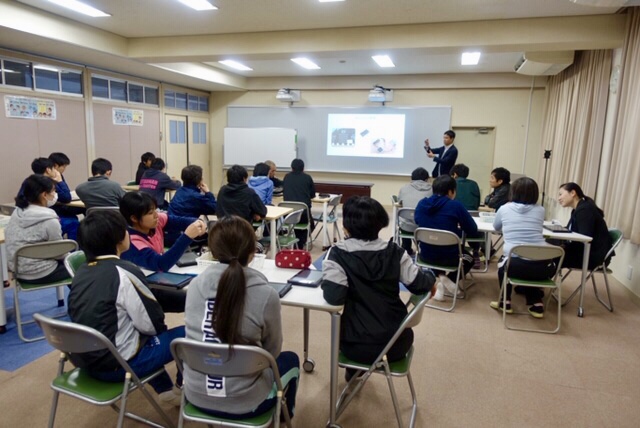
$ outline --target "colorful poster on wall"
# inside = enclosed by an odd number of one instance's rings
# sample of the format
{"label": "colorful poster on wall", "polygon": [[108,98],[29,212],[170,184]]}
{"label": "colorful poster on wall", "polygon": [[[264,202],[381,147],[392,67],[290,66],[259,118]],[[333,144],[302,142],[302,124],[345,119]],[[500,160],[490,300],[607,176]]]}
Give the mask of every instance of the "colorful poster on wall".
{"label": "colorful poster on wall", "polygon": [[6,117],[15,118],[50,120],[56,120],[56,110],[55,101],[51,100],[6,95],[4,98],[5,102],[5,107]]}
{"label": "colorful poster on wall", "polygon": [[113,120],[113,125],[138,126],[143,126],[143,110],[136,110],[121,108],[112,108]]}

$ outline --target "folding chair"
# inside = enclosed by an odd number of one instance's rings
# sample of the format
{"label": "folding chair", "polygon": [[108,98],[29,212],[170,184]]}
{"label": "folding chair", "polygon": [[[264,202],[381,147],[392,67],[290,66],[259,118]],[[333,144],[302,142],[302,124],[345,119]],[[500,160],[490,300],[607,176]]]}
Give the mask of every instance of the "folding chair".
{"label": "folding chair", "polygon": [[217,377],[249,376],[256,375],[269,368],[272,370],[277,390],[277,396],[276,405],[264,414],[243,420],[233,420],[219,417],[203,412],[188,402],[183,390],[178,428],[182,428],[185,420],[225,427],[247,427],[260,428],[272,426],[279,428],[281,409],[284,415],[286,426],[291,428],[291,421],[277,364],[272,355],[265,350],[256,346],[234,345],[232,351],[229,345],[207,342],[201,342],[183,338],[172,340],[171,351],[179,369],[184,375],[184,365],[197,372],[207,375]]}
{"label": "folding chair", "polygon": [[98,207],[91,207],[87,208],[86,213],[87,216],[96,211],[113,210],[119,210],[119,207],[115,206],[102,206]]}
{"label": "folding chair", "polygon": [[[587,276],[585,282],[591,279],[595,295],[598,301],[607,309],[611,312],[613,312],[613,307],[610,293],[610,289],[608,279],[608,273],[613,273],[607,266],[607,261],[614,255],[614,251],[621,241],[623,237],[622,233],[619,229],[613,228],[609,228],[609,234],[612,240],[613,244],[611,248],[607,253],[602,264],[589,271]],[[602,272],[604,277],[608,303],[604,301],[600,298],[593,274],[597,272]],[[581,283],[562,304],[563,307],[570,302],[577,294],[583,285]],[[574,270],[579,270],[581,269],[568,269],[568,272],[561,277],[563,282],[569,274]]]}
{"label": "folding chair", "polygon": [[[295,225],[300,223],[300,220],[304,211],[303,208],[290,213],[283,219],[281,228],[284,232],[283,236],[278,233],[276,245],[277,250],[283,247],[292,248],[299,240],[294,234]],[[270,236],[264,236],[260,241],[261,244],[266,245],[271,245],[271,241]]]}
{"label": "folding chair", "polygon": [[[396,233],[397,239],[396,243],[399,245],[403,245],[401,244],[402,239],[410,239],[415,243],[414,232],[417,227],[414,219],[415,213],[415,208],[399,208],[397,212],[397,217],[395,226],[397,231]],[[414,230],[412,231],[406,231],[401,228],[401,225],[404,221],[405,227],[408,226]]]}
{"label": "folding chair", "polygon": [[[486,242],[489,238],[487,232],[480,232],[482,236],[476,237],[471,237],[465,236],[464,243],[476,243],[481,244],[481,248],[484,253],[486,250]],[[488,272],[490,259],[491,257],[485,254],[483,265],[484,267],[481,269],[474,269],[476,272],[480,272],[484,273]],[[473,216],[474,214],[478,214],[480,212],[476,210],[469,210],[469,214]]]}
{"label": "folding chair", "polygon": [[[71,279],[69,278],[60,281],[43,284],[31,284],[20,281],[20,266],[19,259],[24,258],[43,260],[56,260],[70,252],[75,251],[78,247],[77,243],[72,240],[58,240],[24,245],[17,250],[14,256],[14,277],[16,286],[14,292],[14,303],[16,322],[19,338],[25,342],[32,342],[44,339],[44,336],[25,338],[23,331],[23,325],[33,323],[33,319],[26,321],[22,321],[19,297],[20,292],[31,292],[50,288],[57,287],[57,306],[60,307],[64,306],[64,292],[63,287],[71,284]],[[56,316],[59,317],[67,315],[63,313]]]}
{"label": "folding chair", "polygon": [[[159,427],[163,426],[139,416],[126,411],[128,394],[138,388],[153,407],[161,416],[169,427],[174,427],[173,422],[153,398],[144,385],[152,379],[164,372],[164,367],[141,379],[134,373],[128,364],[119,353],[111,341],[100,332],[92,328],[75,323],[57,320],[36,313],[34,317],[37,323],[42,329],[49,344],[61,352],[57,374],[50,386],[54,391],[48,427],[53,428],[58,404],[58,398],[61,393],[98,406],[110,406],[119,413],[117,427],[122,427],[125,416],[150,426]],[[65,364],[69,358],[69,354],[76,354],[104,350],[108,350],[126,372],[124,382],[109,382],[101,381],[90,376],[85,369],[77,368],[65,372]]]}
{"label": "folding chair", "polygon": [[352,377],[343,390],[336,405],[336,418],[338,418],[361,389],[372,374],[381,374],[386,377],[399,427],[404,427],[392,378],[397,377],[407,377],[412,399],[412,409],[409,427],[414,428],[417,411],[417,399],[410,371],[414,349],[413,345],[405,357],[399,361],[389,362],[386,355],[406,328],[416,327],[420,322],[427,302],[432,294],[428,293],[421,296],[412,295],[407,305],[414,304],[413,308],[407,315],[393,336],[372,364],[364,364],[348,359],[344,354],[340,353],[339,358],[339,367],[357,370],[357,374]]}
{"label": "folding chair", "polygon": [[298,223],[294,225],[294,230],[302,230],[306,231],[307,237],[306,246],[305,250],[309,250],[312,248],[311,229],[311,224],[309,220],[311,216],[309,208],[305,203],[301,202],[295,202],[283,201],[278,204],[279,207],[286,207],[291,208],[295,210],[303,210],[307,215],[307,222],[303,222],[299,221]]}
{"label": "folding chair", "polygon": [[[337,219],[338,221],[337,208],[341,204],[342,194],[338,195],[335,195],[328,201],[327,205],[328,211],[326,220],[327,226],[331,224],[333,228],[332,233],[332,239],[334,243],[337,240],[342,240],[342,235],[338,226],[337,228]],[[317,231],[313,238],[314,242],[318,237],[324,226],[324,222],[323,213],[313,218],[315,219]],[[327,235],[328,239],[330,237]]]}
{"label": "folding chair", "polygon": [[[463,262],[462,241],[455,233],[448,231],[426,228],[417,228],[414,234],[414,238],[417,243],[418,249],[418,255],[416,258],[416,263],[419,267],[442,271],[446,273],[457,272],[455,283],[456,287],[450,307],[445,308],[431,304],[425,306],[435,309],[447,312],[451,312],[455,307],[458,296],[458,290],[462,291],[461,299],[466,296],[466,290],[461,279],[463,275]],[[458,263],[455,265],[443,265],[424,262],[421,257],[421,251],[420,244],[422,243],[435,246],[452,246],[454,245],[458,247]]]}
{"label": "folding chair", "polygon": [[[507,299],[507,284],[510,283],[514,289],[516,286],[525,287],[533,287],[547,289],[551,290],[546,299],[545,303],[545,308],[547,307],[554,290],[557,290],[558,299],[560,299],[561,287],[561,283],[558,279],[564,255],[564,250],[560,247],[549,245],[516,245],[509,251],[500,291],[500,301],[505,302]],[[532,261],[540,261],[558,259],[556,271],[552,278],[544,280],[528,280],[508,276],[509,266],[513,256]],[[506,305],[502,304],[503,321],[505,328],[512,330],[526,331],[546,333],[557,333],[561,325],[561,309],[562,305],[558,302],[557,317],[557,327],[553,330],[531,329],[509,326],[507,322],[506,311]],[[527,314],[527,312],[518,312],[518,314]]]}
{"label": "folding chair", "polygon": [[65,258],[64,263],[67,270],[72,278],[76,275],[75,274],[82,264],[86,263],[86,254],[82,251],[79,250],[68,254]]}

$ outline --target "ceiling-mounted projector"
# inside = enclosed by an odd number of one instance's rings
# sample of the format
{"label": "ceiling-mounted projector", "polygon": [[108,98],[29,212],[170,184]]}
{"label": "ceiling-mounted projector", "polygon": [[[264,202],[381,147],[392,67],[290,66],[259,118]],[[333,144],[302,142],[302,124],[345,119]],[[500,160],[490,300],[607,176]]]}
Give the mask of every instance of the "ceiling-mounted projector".
{"label": "ceiling-mounted projector", "polygon": [[294,90],[287,88],[283,88],[278,91],[276,95],[276,99],[282,102],[288,102],[292,103],[295,102],[299,102],[301,98],[301,90]]}
{"label": "ceiling-mounted projector", "polygon": [[393,101],[393,90],[388,89],[378,85],[375,85],[370,91],[367,99],[371,102],[379,102],[384,104],[386,102]]}

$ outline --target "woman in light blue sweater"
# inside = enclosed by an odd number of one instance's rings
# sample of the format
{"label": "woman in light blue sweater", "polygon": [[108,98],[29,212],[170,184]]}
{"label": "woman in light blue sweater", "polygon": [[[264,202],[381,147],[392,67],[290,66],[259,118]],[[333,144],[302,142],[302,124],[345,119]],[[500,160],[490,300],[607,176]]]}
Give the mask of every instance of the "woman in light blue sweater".
{"label": "woman in light blue sweater", "polygon": [[[494,223],[495,230],[503,233],[504,241],[504,254],[498,264],[499,268],[498,272],[499,284],[502,283],[508,253],[514,246],[522,244],[539,245],[547,245],[543,237],[544,208],[537,204],[539,193],[538,186],[535,181],[527,177],[522,177],[512,183],[510,193],[510,201],[504,205],[497,211]],[[528,280],[541,280],[550,278],[555,272],[555,264],[551,261],[537,261],[525,260],[514,257],[510,264],[509,275]],[[530,314],[536,318],[541,318],[545,315],[542,300],[544,293],[542,289],[531,287],[522,287],[522,291],[516,286],[516,292],[525,295]],[[509,314],[513,313],[511,306],[512,285],[508,283],[507,287],[506,312]],[[502,310],[502,302],[492,301],[489,306],[497,310]]]}

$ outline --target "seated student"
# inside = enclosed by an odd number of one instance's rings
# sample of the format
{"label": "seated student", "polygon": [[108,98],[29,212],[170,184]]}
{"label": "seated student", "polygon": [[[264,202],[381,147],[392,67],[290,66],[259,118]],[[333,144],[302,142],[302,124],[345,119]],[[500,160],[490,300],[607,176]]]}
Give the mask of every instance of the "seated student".
{"label": "seated student", "polygon": [[249,188],[247,184],[248,176],[248,171],[243,167],[238,165],[234,165],[227,170],[227,184],[222,186],[218,194],[217,211],[217,216],[220,218],[231,215],[236,215],[250,222],[256,221],[260,220],[266,216],[267,210],[264,204],[260,199],[256,192]]}
{"label": "seated student", "polygon": [[277,168],[276,164],[272,161],[268,160],[263,163],[266,163],[269,167],[270,168],[268,176],[274,185],[274,193],[278,193],[276,191],[277,188],[281,193],[282,191],[283,185],[283,181],[279,179],[275,176],[276,171],[277,173]]}
{"label": "seated student", "polygon": [[[469,236],[477,234],[478,230],[475,222],[467,210],[463,207],[461,203],[455,200],[456,190],[456,181],[450,175],[441,175],[433,183],[433,196],[421,200],[416,208],[415,217],[416,224],[421,227],[450,231],[462,237],[462,231]],[[459,255],[457,246],[434,246],[420,243],[420,257],[424,262],[429,263],[447,265],[457,265]],[[438,287],[440,291],[433,297],[437,300],[442,300],[445,287],[451,293],[455,292],[455,282],[458,272],[452,272],[447,275],[440,271],[435,271],[444,287]],[[473,266],[473,257],[463,248],[463,274],[467,274]]]}
{"label": "seated student", "polygon": [[37,158],[32,162],[31,167],[32,171],[36,174],[40,174],[48,177],[55,181],[56,185],[56,192],[58,195],[57,203],[51,208],[58,214],[61,225],[63,235],[67,235],[68,239],[76,239],[79,222],[77,216],[81,211],[74,213],[72,208],[62,205],[71,202],[71,192],[62,174],[69,163],[67,157],[61,153],[54,153],[50,156],[57,155],[61,155],[57,159],[58,162],[64,162],[63,155],[67,162],[65,165],[57,164],[51,158]]}
{"label": "seated student", "polygon": [[[414,208],[418,205],[419,201],[426,197],[430,197],[433,193],[431,184],[427,181],[429,178],[429,174],[426,169],[419,167],[411,173],[411,182],[405,185],[399,190],[398,199],[403,208]],[[399,224],[402,231],[413,233],[418,226],[413,222],[409,222],[405,219],[399,217]],[[412,239],[402,238],[402,247],[406,250],[409,255],[413,255]]]}
{"label": "seated student", "polygon": [[[167,271],[173,267],[194,239],[206,232],[206,226],[204,222],[195,218],[171,216],[163,212],[158,212],[155,200],[149,194],[141,192],[128,192],[122,199],[120,203],[120,212],[127,222],[131,243],[130,249],[122,254],[122,258],[132,262],[144,269],[156,271]],[[170,248],[165,253],[164,244],[164,230],[173,230],[184,231]]]}
{"label": "seated student", "polygon": [[487,206],[497,211],[503,205],[508,202],[510,186],[510,173],[506,168],[499,167],[492,170],[489,182],[490,186],[494,191],[485,197],[484,204]]}
{"label": "seated student", "polygon": [[478,184],[473,180],[468,179],[469,169],[465,164],[455,164],[449,173],[456,181],[457,188],[455,199],[461,203],[468,211],[477,211],[480,204],[480,190]]}
{"label": "seated student", "polygon": [[118,183],[110,180],[113,168],[111,162],[103,158],[97,158],[92,162],[91,169],[93,177],[89,178],[87,182],[81,183],[76,189],[76,193],[85,205],[86,208],[99,207],[115,207],[119,205],[119,201],[126,193]]}
{"label": "seated student", "polygon": [[[293,416],[299,372],[299,358],[294,352],[281,352],[282,344],[281,308],[278,293],[268,283],[268,279],[260,272],[249,267],[255,251],[255,235],[251,224],[237,216],[225,216],[209,232],[208,244],[213,256],[221,262],[209,267],[189,284],[185,314],[186,336],[191,339],[209,342],[258,346],[269,352],[276,360],[284,388],[288,388],[285,394],[289,415]],[[185,367],[185,395],[189,402],[208,413],[231,419],[243,419],[259,415],[275,406],[276,401],[274,381],[270,369],[266,369],[257,375],[226,377],[215,383],[206,377]]]}
{"label": "seated student", "polygon": [[[567,228],[574,232],[593,237],[588,264],[588,269],[593,269],[603,263],[607,252],[611,249],[613,243],[608,232],[608,228],[604,219],[604,213],[591,198],[587,197],[579,185],[570,181],[560,186],[558,200],[561,206],[572,208],[571,216]],[[562,267],[581,269],[583,260],[583,244],[579,242],[562,242],[565,252],[565,256]]]}
{"label": "seated student", "polygon": [[198,217],[202,215],[214,215],[216,212],[216,200],[213,194],[209,190],[207,185],[203,180],[203,171],[201,167],[197,165],[190,165],[183,168],[181,174],[181,178],[183,182],[183,186],[178,189],[170,201],[168,212],[171,215],[186,217]]}
{"label": "seated student", "polygon": [[[23,182],[20,193],[15,199],[16,207],[4,231],[9,269],[15,272],[14,259],[15,254],[22,245],[62,240],[61,227],[57,214],[50,208],[57,202],[57,194],[55,188],[55,183],[51,178],[35,174],[30,176]],[[44,260],[21,258],[19,262],[20,281],[25,283],[42,284],[59,281],[70,278],[62,260]]]}
{"label": "seated student", "polygon": [[[372,363],[395,333],[407,314],[407,310],[399,295],[399,281],[413,294],[425,294],[430,291],[435,292],[435,278],[432,272],[419,269],[406,252],[394,243],[379,238],[378,233],[389,224],[389,216],[377,200],[363,196],[352,196],[343,206],[343,225],[346,238],[330,249],[323,263],[323,280],[321,284],[325,300],[334,305],[345,305],[342,318],[340,349],[348,358],[365,364]],[[406,329],[387,355],[390,362],[396,361],[405,357],[413,342],[413,330]],[[348,370],[346,376],[348,381],[356,372]]]}
{"label": "seated student", "polygon": [[[173,360],[170,350],[171,340],[185,336],[184,326],[168,330],[164,322],[164,312],[149,289],[144,273],[134,264],[122,260],[118,257],[129,248],[130,243],[125,221],[117,211],[94,211],[81,222],[78,235],[80,248],[85,252],[88,261],[76,271],[68,298],[68,312],[72,321],[98,330],[110,340],[138,377],[143,377],[160,369]],[[123,381],[125,373],[107,349],[89,353],[71,354],[71,361],[77,366],[88,370],[91,376],[104,381]],[[166,371],[149,382],[159,396],[159,400],[179,406],[181,397],[173,392],[173,382]]]}
{"label": "seated student", "polygon": [[150,168],[152,163],[155,159],[155,155],[150,152],[146,152],[141,155],[141,162],[139,163],[135,178],[135,184],[138,185],[140,184],[140,181],[144,173]]}
{"label": "seated student", "polygon": [[249,178],[248,186],[256,192],[265,205],[271,205],[272,201],[274,186],[273,182],[269,179],[268,175],[270,170],[269,166],[265,163],[259,163],[255,165],[253,172],[253,176]]}
{"label": "seated student", "polygon": [[[284,187],[283,196],[285,201],[292,201],[305,203],[310,211],[311,207],[311,199],[316,196],[315,186],[312,177],[304,172],[304,163],[302,159],[294,159],[291,164],[292,171],[285,176],[283,183]],[[299,241],[297,244],[298,248],[304,249],[307,241],[307,230],[295,230],[295,234]],[[301,223],[309,223],[311,233],[315,228],[314,219],[310,216],[308,217],[305,211],[301,219]]]}
{"label": "seated student", "polygon": [[160,158],[155,158],[152,162],[150,168],[145,171],[140,181],[140,191],[146,192],[154,197],[157,205],[159,209],[167,210],[169,204],[165,199],[165,194],[167,190],[176,190],[181,187],[181,182],[178,180],[174,180],[165,173],[165,162]]}
{"label": "seated student", "polygon": [[[504,254],[498,263],[498,271],[499,287],[502,283],[505,267],[508,260],[506,256],[514,246],[523,244],[538,245],[547,245],[543,236],[544,208],[537,204],[539,193],[537,183],[529,177],[523,177],[514,181],[510,189],[510,202],[506,203],[497,213],[493,224],[496,231],[502,231],[504,240]],[[515,257],[510,262],[509,275],[522,279],[535,281],[551,278],[556,270],[553,261],[537,261],[525,260]],[[544,307],[543,302],[544,292],[541,288],[527,287],[520,287],[526,299],[530,314],[535,318],[542,318],[544,314]],[[513,313],[511,306],[512,285],[508,284],[507,288],[506,313]],[[490,306],[495,309],[502,311],[502,301],[491,301]],[[515,287],[518,293],[519,287]]]}

